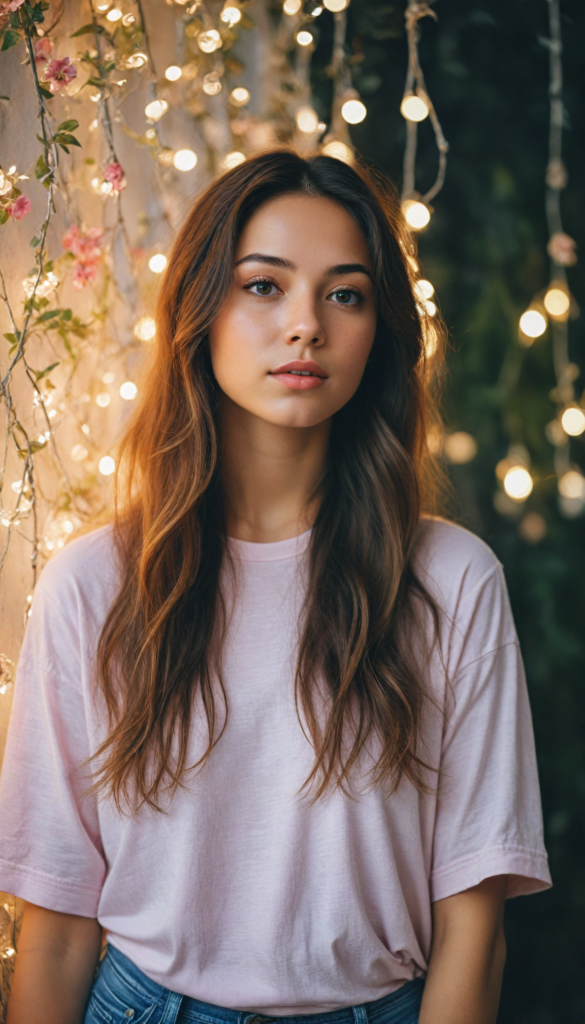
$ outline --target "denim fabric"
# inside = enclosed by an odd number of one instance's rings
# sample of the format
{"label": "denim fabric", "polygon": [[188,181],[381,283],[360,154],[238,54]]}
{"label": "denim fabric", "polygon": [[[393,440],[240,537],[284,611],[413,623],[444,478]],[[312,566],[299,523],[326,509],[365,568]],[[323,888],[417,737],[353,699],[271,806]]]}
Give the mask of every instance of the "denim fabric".
{"label": "denim fabric", "polygon": [[112,946],[108,946],[92,988],[83,1024],[192,1024],[271,1024],[275,1019],[284,1024],[376,1024],[417,1024],[424,986],[423,978],[405,984],[398,990],[380,999],[357,1006],[323,1013],[270,1017],[266,1015],[220,1007],[176,994],[154,982],[145,975],[126,957]]}

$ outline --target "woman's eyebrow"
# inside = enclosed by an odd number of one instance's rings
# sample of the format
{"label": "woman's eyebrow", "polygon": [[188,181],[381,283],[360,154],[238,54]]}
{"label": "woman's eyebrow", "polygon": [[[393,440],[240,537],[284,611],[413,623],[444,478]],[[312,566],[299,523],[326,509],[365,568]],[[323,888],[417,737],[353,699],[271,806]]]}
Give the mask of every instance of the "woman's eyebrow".
{"label": "woman's eyebrow", "polygon": [[[236,266],[246,262],[258,262],[293,271],[297,269],[296,265],[291,261],[275,256],[259,253],[251,253],[241,258],[236,262]],[[372,275],[365,265],[358,263],[345,263],[332,266],[326,271],[327,275],[332,276],[348,273],[362,273],[371,278]]]}

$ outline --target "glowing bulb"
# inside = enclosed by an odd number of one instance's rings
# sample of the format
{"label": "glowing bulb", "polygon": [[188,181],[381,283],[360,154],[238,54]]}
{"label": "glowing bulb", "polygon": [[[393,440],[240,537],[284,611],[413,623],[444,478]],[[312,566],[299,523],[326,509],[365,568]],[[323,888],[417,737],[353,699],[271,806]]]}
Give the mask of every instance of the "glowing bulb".
{"label": "glowing bulb", "polygon": [[245,155],[238,151],[233,151],[226,154],[226,155],[221,162],[221,167],[226,170],[233,168],[246,161]]}
{"label": "glowing bulb", "polygon": [[323,0],[324,5],[327,10],[334,13],[338,13],[344,10],[348,6],[349,0]]}
{"label": "glowing bulb", "polygon": [[154,319],[151,317],[141,317],[134,326],[134,334],[137,339],[143,341],[150,341],[155,337],[156,331],[156,325]]}
{"label": "glowing bulb", "polygon": [[579,499],[585,497],[585,479],[579,471],[575,470],[569,470],[558,480],[558,490],[562,497],[570,499]]}
{"label": "glowing bulb", "polygon": [[522,332],[529,338],[534,339],[541,336],[546,329],[547,323],[545,318],[537,309],[529,309],[523,313],[520,318],[519,325]]}
{"label": "glowing bulb", "polygon": [[166,100],[161,99],[157,99],[148,103],[145,108],[145,116],[151,120],[157,121],[168,111],[168,104]]}
{"label": "glowing bulb", "polygon": [[515,465],[508,469],[504,477],[503,484],[507,495],[515,501],[525,501],[533,490],[533,481],[530,473],[524,466]]}
{"label": "glowing bulb", "polygon": [[424,99],[416,95],[412,94],[404,97],[400,108],[403,116],[408,120],[415,122],[419,122],[425,119],[429,113],[429,108]]}
{"label": "glowing bulb", "polygon": [[240,9],[232,5],[225,7],[221,13],[220,17],[221,21],[231,27],[238,23],[241,19],[242,15]]}
{"label": "glowing bulb", "polygon": [[341,114],[344,120],[350,124],[357,124],[363,121],[366,116],[367,111],[365,105],[358,99],[349,99],[342,104],[341,110]]}
{"label": "glowing bulb", "polygon": [[125,67],[129,69],[135,69],[143,67],[147,62],[148,58],[147,55],[141,52],[137,52],[129,56],[125,63]]}
{"label": "glowing bulb", "polygon": [[107,13],[106,18],[111,22],[116,22],[123,17],[123,12],[117,8],[113,8]]}
{"label": "glowing bulb", "polygon": [[431,299],[435,291],[434,287],[430,281],[422,279],[417,281],[414,287],[415,293],[419,299],[423,301]]}
{"label": "glowing bulb", "polygon": [[112,193],[113,189],[112,183],[107,181],[103,181],[100,186],[100,190],[103,194],[108,195]]}
{"label": "glowing bulb", "polygon": [[283,5],[283,9],[284,13],[290,16],[297,14],[301,10],[302,4],[302,0],[285,0]]}
{"label": "glowing bulb", "polygon": [[173,164],[176,169],[185,172],[192,170],[196,165],[198,161],[197,155],[192,151],[188,149],[176,151],[173,158]]}
{"label": "glowing bulb", "polygon": [[318,115],[316,113],[313,108],[306,106],[300,108],[296,115],[296,123],[301,131],[309,134],[317,130],[319,123]]}
{"label": "glowing bulb", "polygon": [[429,300],[425,300],[423,305],[426,312],[429,316],[435,316],[437,309],[436,305],[433,301]]}
{"label": "glowing bulb", "polygon": [[99,178],[98,177],[94,177],[91,181],[92,187],[93,187],[95,191],[100,191],[101,182]]}
{"label": "glowing bulb", "polygon": [[197,41],[200,49],[206,53],[212,53],[221,47],[221,38],[219,33],[216,29],[211,29],[198,34]]}
{"label": "glowing bulb", "polygon": [[566,291],[557,287],[550,287],[544,298],[544,305],[548,313],[553,317],[562,318],[568,313],[570,305],[570,298]]}
{"label": "glowing bulb", "polygon": [[582,409],[576,406],[573,406],[566,409],[563,413],[561,419],[562,426],[565,433],[571,436],[578,436],[585,431],[585,414]]}
{"label": "glowing bulb", "polygon": [[74,446],[71,452],[71,457],[76,461],[82,461],[86,459],[88,455],[87,449],[83,445],[79,444]]}
{"label": "glowing bulb", "polygon": [[468,433],[463,431],[458,431],[447,435],[444,439],[444,447],[445,453],[449,461],[454,464],[464,464],[472,460],[477,453],[478,447],[477,443],[474,437]]}
{"label": "glowing bulb", "polygon": [[130,27],[135,23],[136,19],[134,15],[130,13],[127,14],[122,17],[122,24],[126,27]]}
{"label": "glowing bulb", "polygon": [[102,13],[108,10],[111,5],[112,4],[108,1],[109,2],[101,2],[96,5],[96,10],[100,13]]}
{"label": "glowing bulb", "polygon": [[115,470],[115,462],[113,458],[109,456],[103,456],[99,461],[98,467],[100,472],[103,476],[107,476],[112,474]]}
{"label": "glowing bulb", "polygon": [[107,371],[102,377],[102,382],[106,384],[112,383],[115,379],[115,373],[111,371]]}
{"label": "glowing bulb", "polygon": [[348,164],[352,162],[352,151],[346,144],[339,140],[332,140],[324,145],[322,149],[323,154],[342,161]]}
{"label": "glowing bulb", "polygon": [[120,387],[119,392],[121,397],[126,400],[133,400],[136,396],[138,391],[137,387],[134,382],[130,381],[125,381]]}
{"label": "glowing bulb", "polygon": [[235,87],[230,94],[230,99],[233,104],[237,106],[242,106],[248,103],[250,99],[250,92],[244,87]]}
{"label": "glowing bulb", "polygon": [[296,40],[299,45],[305,47],[311,45],[313,42],[313,35],[309,32],[305,30],[300,30],[296,35]]}
{"label": "glowing bulb", "polygon": [[428,225],[430,218],[430,212],[427,206],[421,202],[413,200],[407,200],[402,205],[402,211],[409,226],[415,230],[421,230]]}
{"label": "glowing bulb", "polygon": [[167,263],[167,257],[161,253],[157,253],[152,256],[149,261],[149,267],[152,272],[158,274],[162,273],[166,269]]}
{"label": "glowing bulb", "polygon": [[165,78],[169,81],[175,82],[182,77],[182,68],[176,65],[170,65],[165,71]]}
{"label": "glowing bulb", "polygon": [[110,395],[106,392],[100,392],[96,397],[96,404],[101,408],[105,408],[109,405],[111,400]]}
{"label": "glowing bulb", "polygon": [[222,85],[219,74],[216,72],[211,72],[204,76],[203,83],[203,90],[206,94],[211,96],[219,94],[222,89]]}

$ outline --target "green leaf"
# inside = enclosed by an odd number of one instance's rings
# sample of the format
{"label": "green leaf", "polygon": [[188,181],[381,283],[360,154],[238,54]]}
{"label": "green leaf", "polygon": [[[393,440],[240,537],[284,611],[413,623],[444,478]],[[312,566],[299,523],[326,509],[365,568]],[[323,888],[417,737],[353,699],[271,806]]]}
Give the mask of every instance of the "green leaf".
{"label": "green leaf", "polygon": [[8,218],[8,213],[4,209],[0,210],[0,224],[3,224],[7,222]]}
{"label": "green leaf", "polygon": [[35,166],[35,176],[39,179],[51,171],[48,165],[44,154],[41,154]]}
{"label": "green leaf", "polygon": [[36,236],[30,241],[30,246],[34,248],[38,246],[40,242],[40,239]]}
{"label": "green leaf", "polygon": [[72,317],[72,310],[69,308],[62,311],[62,315],[61,319],[66,322],[71,321]]}
{"label": "green leaf", "polygon": [[3,52],[16,45],[20,42],[22,37],[19,32],[9,28],[5,33],[0,50]]}
{"label": "green leaf", "polygon": [[42,4],[38,3],[30,8],[30,14],[32,22],[36,24],[44,22],[43,8]]}
{"label": "green leaf", "polygon": [[33,455],[47,446],[47,441],[40,442],[36,441],[32,441],[30,445],[30,450]]}
{"label": "green leaf", "polygon": [[86,85],[92,85],[98,89],[102,89],[106,84],[103,79],[93,76],[92,76],[87,79]]}
{"label": "green leaf", "polygon": [[44,270],[47,274],[53,270],[54,266],[54,261],[52,260],[47,262],[46,262],[44,266]]}
{"label": "green leaf", "polygon": [[47,311],[37,318],[37,323],[42,323],[59,316],[63,312],[59,309]]}
{"label": "green leaf", "polygon": [[10,97],[5,95],[0,95],[0,100],[4,100],[9,101],[10,99]]}
{"label": "green leaf", "polygon": [[[53,93],[52,93],[47,89],[41,85],[39,83],[39,90],[42,96],[47,99],[52,99],[53,97]],[[43,141],[45,140],[40,140]]]}
{"label": "green leaf", "polygon": [[68,147],[62,143],[58,143],[58,144],[68,155],[70,151]]}
{"label": "green leaf", "polygon": [[55,141],[61,145],[65,144],[69,145],[73,145],[81,147],[81,143],[71,134],[66,132],[60,132],[54,136]]}
{"label": "green leaf", "polygon": [[35,371],[35,377],[38,382],[47,375],[55,368],[60,365],[59,360],[41,371]]}
{"label": "green leaf", "polygon": [[67,132],[75,130],[79,127],[79,121],[72,119],[68,119],[60,124],[57,129],[57,132]]}
{"label": "green leaf", "polygon": [[93,34],[94,31],[100,34],[104,33],[105,29],[101,25],[97,24],[90,23],[82,27],[72,34],[70,38],[74,38],[79,37],[85,34]]}
{"label": "green leaf", "polygon": [[11,332],[8,332],[3,335],[11,344],[18,344],[15,334]]}

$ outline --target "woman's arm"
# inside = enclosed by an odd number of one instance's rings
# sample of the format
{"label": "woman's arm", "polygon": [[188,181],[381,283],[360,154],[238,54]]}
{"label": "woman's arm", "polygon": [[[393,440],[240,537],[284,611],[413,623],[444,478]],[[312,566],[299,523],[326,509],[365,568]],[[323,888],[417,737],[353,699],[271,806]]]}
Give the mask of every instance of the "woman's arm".
{"label": "woman's arm", "polygon": [[96,919],[54,912],[29,903],[25,907],[12,988],[8,1008],[6,1024],[81,1024],[99,956],[102,938],[102,930]]}
{"label": "woman's arm", "polygon": [[433,938],[429,968],[418,1024],[495,1024],[497,1015],[506,950],[503,926],[503,915],[508,876],[502,875],[487,879],[475,887],[433,903]]}

